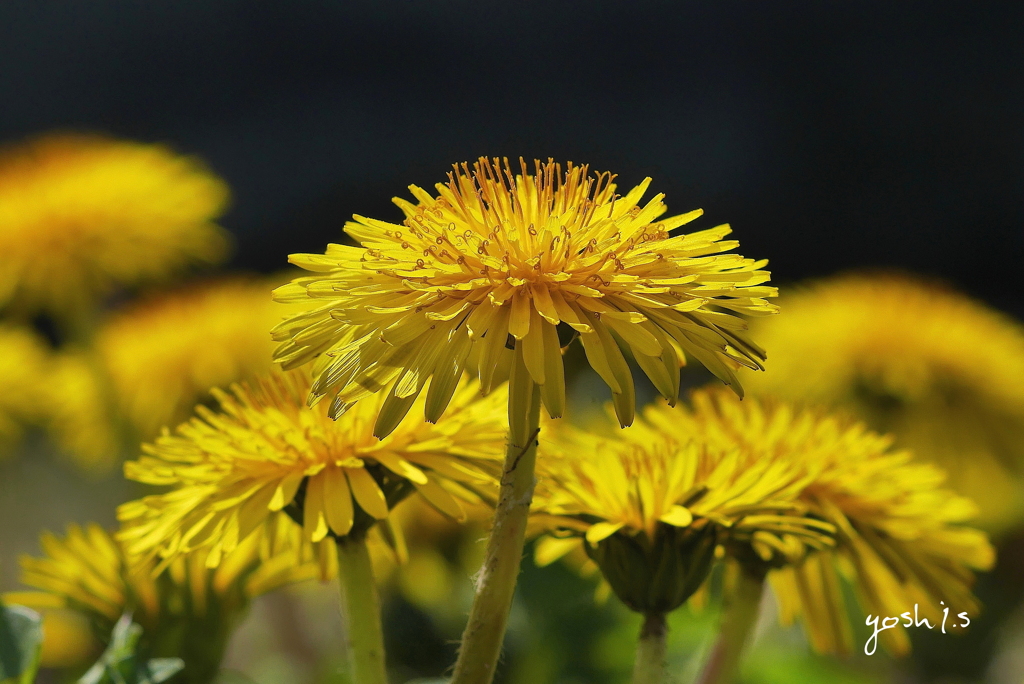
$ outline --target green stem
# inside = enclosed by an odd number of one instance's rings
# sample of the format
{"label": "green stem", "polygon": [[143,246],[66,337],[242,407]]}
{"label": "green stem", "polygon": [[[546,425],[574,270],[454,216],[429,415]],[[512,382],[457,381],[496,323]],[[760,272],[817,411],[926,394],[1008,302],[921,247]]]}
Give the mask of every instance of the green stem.
{"label": "green stem", "polygon": [[347,657],[354,684],[387,684],[383,635],[380,613],[380,604],[373,574],[369,552],[364,538],[343,537],[337,541],[338,571],[342,614],[345,622]]}
{"label": "green stem", "polygon": [[666,679],[666,636],[668,630],[664,613],[647,613],[644,618],[639,637],[632,680],[632,684],[663,684]]}
{"label": "green stem", "polygon": [[528,514],[533,495],[537,437],[539,428],[540,388],[533,383],[517,350],[515,354],[509,385],[509,417],[510,431],[497,506],[484,562],[477,579],[475,596],[463,637],[451,684],[489,684],[493,679],[505,632],[523,552]]}
{"label": "green stem", "polygon": [[718,639],[698,681],[699,684],[730,684],[734,682],[739,669],[742,652],[757,620],[764,588],[765,572],[760,569],[749,568],[741,565],[732,592],[726,596],[723,616]]}

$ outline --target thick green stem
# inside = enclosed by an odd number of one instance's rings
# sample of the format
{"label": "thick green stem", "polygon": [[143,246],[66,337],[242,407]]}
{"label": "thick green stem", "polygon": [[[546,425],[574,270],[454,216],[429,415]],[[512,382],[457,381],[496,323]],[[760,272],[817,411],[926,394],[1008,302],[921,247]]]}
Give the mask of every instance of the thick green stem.
{"label": "thick green stem", "polygon": [[338,572],[342,613],[345,625],[347,656],[353,684],[387,684],[383,635],[380,613],[380,604],[373,574],[369,552],[364,538],[355,539],[346,537],[337,540]]}
{"label": "thick green stem", "polygon": [[505,632],[523,552],[528,512],[532,501],[540,403],[539,387],[532,381],[517,351],[509,383],[509,417],[510,431],[497,506],[484,562],[476,582],[476,591],[468,622],[463,635],[458,659],[451,684],[489,684],[493,679]]}
{"label": "thick green stem", "polygon": [[757,620],[764,587],[765,573],[759,569],[748,568],[741,566],[732,592],[726,596],[724,610],[718,640],[713,649],[699,680],[699,684],[730,684],[734,681],[739,668],[743,650]]}
{"label": "thick green stem", "polygon": [[664,613],[647,613],[644,618],[639,637],[632,680],[632,684],[663,684],[666,679],[666,636],[668,630]]}

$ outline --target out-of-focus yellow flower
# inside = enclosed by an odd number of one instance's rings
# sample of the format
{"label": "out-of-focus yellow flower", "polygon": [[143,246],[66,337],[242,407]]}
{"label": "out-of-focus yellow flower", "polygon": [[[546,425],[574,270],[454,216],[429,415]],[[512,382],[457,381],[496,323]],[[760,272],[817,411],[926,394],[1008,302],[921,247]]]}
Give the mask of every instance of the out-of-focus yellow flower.
{"label": "out-of-focus yellow flower", "polygon": [[93,307],[96,300],[117,287],[165,277],[191,263],[219,261],[226,252],[227,240],[225,232],[212,222],[224,209],[229,194],[226,185],[193,158],[177,156],[163,146],[139,144],[90,135],[54,134],[0,152],[0,293],[0,304],[25,314],[43,310],[65,317],[75,318]]}
{"label": "out-of-focus yellow flower", "polygon": [[210,389],[263,374],[271,369],[272,343],[268,330],[281,319],[286,308],[272,301],[270,280],[235,277],[202,284],[142,301],[112,316],[98,332],[95,344],[122,411],[145,439],[152,438],[160,428],[186,419],[193,405],[208,398]]}
{"label": "out-of-focus yellow flower", "polygon": [[[897,616],[920,605],[920,614],[934,621],[943,614],[941,602],[954,614],[963,610],[973,614],[980,606],[970,590],[974,570],[988,569],[994,562],[994,552],[984,533],[960,525],[978,512],[972,501],[942,487],[946,475],[933,464],[913,461],[910,452],[891,450],[891,438],[871,432],[862,424],[811,410],[749,398],[741,402],[728,391],[695,391],[692,410],[655,407],[645,414],[653,430],[693,440],[709,451],[732,454],[739,470],[762,468],[767,459],[807,472],[797,499],[810,516],[836,527],[836,548],[786,560],[785,554],[774,556],[785,563],[776,563],[752,540],[756,557],[729,543],[725,545],[743,563],[763,563],[779,600],[781,621],[790,623],[799,616],[815,651],[830,653],[849,653],[852,641],[847,607],[841,591],[843,576],[850,581],[864,611],[875,616]],[[899,655],[909,651],[909,640],[902,626],[882,632],[881,639],[889,650]],[[759,540],[772,548],[791,545],[784,538]]]}
{"label": "out-of-focus yellow flower", "polygon": [[481,493],[493,497],[506,430],[501,392],[481,400],[476,383],[467,383],[454,393],[452,413],[436,425],[410,419],[384,441],[372,436],[372,425],[380,406],[380,398],[367,398],[336,422],[328,417],[324,406],[306,407],[310,377],[305,371],[276,372],[256,383],[233,386],[231,393],[215,392],[220,412],[197,406],[198,417],[144,447],[145,457],[126,464],[126,477],[152,485],[173,487],[168,493],[146,497],[119,507],[119,517],[127,525],[120,534],[132,554],[170,559],[200,548],[208,552],[207,563],[212,567],[280,510],[303,522],[305,539],[315,544],[329,537],[364,533],[377,521],[387,517],[391,506],[416,491],[443,513],[460,519],[464,512],[457,499],[479,502]]}
{"label": "out-of-focus yellow flower", "polygon": [[[215,571],[205,568],[205,552],[176,559],[166,570],[154,576],[156,561],[129,564],[122,545],[95,523],[83,528],[72,524],[63,539],[46,532],[41,539],[44,557],[22,557],[22,582],[40,591],[11,592],[3,600],[39,609],[54,625],[68,627],[74,638],[88,646],[68,617],[68,611],[86,618],[98,643],[108,639],[113,625],[122,614],[129,611],[145,631],[150,657],[169,655],[184,657],[189,668],[185,681],[204,681],[198,671],[216,671],[226,640],[250,599],[290,583],[322,576],[321,565],[310,546],[302,542],[293,523],[286,520],[267,526],[265,534],[253,535],[226,557]],[[52,666],[69,665],[67,649],[50,641],[63,638],[59,632],[44,632],[44,652],[54,656],[44,664]],[[91,648],[78,649],[79,657],[89,657]]]}
{"label": "out-of-focus yellow flower", "polygon": [[54,355],[47,377],[48,381],[43,404],[46,415],[48,431],[53,442],[80,467],[87,472],[100,473],[107,471],[117,462],[121,451],[121,444],[112,410],[112,399],[109,388],[97,370],[97,363],[84,351],[65,351]]}
{"label": "out-of-focus yellow flower", "polygon": [[38,420],[43,412],[41,404],[46,385],[45,377],[49,353],[44,343],[33,333],[25,329],[0,324],[0,454],[21,436],[25,424]]}
{"label": "out-of-focus yellow flower", "polygon": [[938,285],[899,275],[850,275],[824,281],[785,293],[786,316],[763,322],[755,332],[772,353],[767,372],[743,378],[754,392],[849,410],[876,430],[894,433],[898,443],[947,470],[951,487],[977,501],[982,512],[978,523],[994,531],[1024,518],[1024,326],[974,300]]}
{"label": "out-of-focus yellow flower", "polygon": [[633,427],[606,439],[571,427],[557,430],[539,466],[540,479],[532,521],[533,529],[550,533],[535,547],[539,564],[547,564],[582,545],[616,593],[629,608],[644,613],[663,613],[677,608],[705,581],[719,543],[742,543],[753,546],[767,561],[777,556],[796,560],[810,551],[831,547],[833,526],[807,516],[795,497],[807,486],[812,474],[798,463],[766,450],[753,460],[734,449],[692,440],[685,431],[664,428],[662,421],[672,422],[678,412],[663,405],[649,408]]}
{"label": "out-of-focus yellow flower", "polygon": [[53,370],[48,401],[52,430],[57,436],[57,442],[85,468],[101,470],[113,464],[119,453],[117,434],[121,427],[130,426],[135,439],[151,440],[161,427],[185,420],[195,403],[210,400],[209,389],[266,373],[272,368],[272,342],[267,331],[288,309],[272,301],[270,291],[279,280],[234,277],[207,282],[143,299],[110,316],[96,334],[93,352],[71,351],[60,354]]}
{"label": "out-of-focus yellow flower", "polygon": [[[410,185],[416,204],[395,198],[406,217],[401,225],[358,216],[344,228],[361,246],[329,245],[326,254],[292,254],[291,262],[315,273],[276,290],[280,302],[304,303],[307,310],[275,328],[275,339],[283,342],[276,356],[289,369],[315,359],[312,399],[333,395],[332,417],[369,394],[389,388],[375,431],[378,436],[389,434],[430,380],[424,407],[427,420],[436,421],[446,408],[454,384],[472,356],[484,393],[507,378],[514,354],[521,358],[551,417],[562,415],[565,399],[562,349],[578,335],[591,365],[610,387],[620,424],[631,424],[634,408],[633,380],[620,347],[628,349],[661,393],[675,402],[685,351],[727,382],[736,385],[735,367],[759,368],[765,353],[746,336],[744,321],[733,314],[762,315],[777,310],[764,299],[775,295],[763,262],[725,253],[739,245],[722,239],[732,230],[727,226],[671,237],[669,233],[701,215],[700,210],[660,220],[667,209],[660,194],[641,206],[650,178],[620,197],[609,173],[590,176],[588,167],[537,162],[532,176],[524,161],[516,171],[505,161],[481,159],[472,166],[456,165],[447,183],[436,185],[437,196]],[[525,415],[525,407],[512,407],[515,415]]]}

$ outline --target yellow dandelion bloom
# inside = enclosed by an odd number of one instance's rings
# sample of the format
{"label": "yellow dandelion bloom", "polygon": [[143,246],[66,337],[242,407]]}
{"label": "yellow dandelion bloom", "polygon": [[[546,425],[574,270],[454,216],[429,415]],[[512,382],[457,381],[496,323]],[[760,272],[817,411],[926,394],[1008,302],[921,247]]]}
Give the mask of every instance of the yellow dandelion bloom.
{"label": "yellow dandelion bloom", "polygon": [[787,315],[761,325],[756,331],[773,352],[768,372],[745,378],[755,392],[849,410],[876,430],[894,433],[898,443],[947,470],[951,487],[976,500],[981,509],[979,523],[996,530],[1024,517],[1024,334],[1024,326],[974,300],[936,284],[897,275],[850,275],[823,281],[786,293]]}
{"label": "yellow dandelion bloom", "polygon": [[166,276],[193,262],[217,262],[226,253],[226,233],[212,222],[225,207],[229,191],[224,183],[191,158],[177,156],[163,146],[139,144],[86,135],[59,134],[46,136],[0,152],[0,255],[0,305],[25,313],[44,310],[64,316],[89,305],[116,287]]}
{"label": "yellow dandelion bloom", "polygon": [[[812,518],[828,522],[836,528],[836,546],[771,568],[768,577],[779,600],[781,619],[787,624],[800,617],[815,651],[846,654],[852,647],[851,627],[841,588],[844,576],[850,581],[864,611],[873,616],[898,616],[920,604],[920,614],[934,621],[943,604],[953,612],[975,613],[980,607],[970,591],[974,570],[988,569],[994,562],[994,552],[984,533],[961,525],[977,513],[973,502],[943,487],[944,473],[934,465],[915,461],[909,452],[891,449],[892,438],[869,431],[864,425],[811,410],[748,398],[742,402],[724,391],[695,391],[692,410],[656,408],[646,414],[655,430],[691,438],[711,449],[737,454],[740,469],[761,467],[766,458],[800,468],[809,473],[797,498]],[[881,640],[893,653],[902,654],[910,648],[903,626],[882,632]],[[753,560],[732,547],[744,563]]]}
{"label": "yellow dandelion bloom", "polygon": [[761,459],[749,460],[735,449],[722,449],[694,440],[677,430],[665,430],[660,420],[674,411],[665,405],[646,410],[641,421],[629,429],[607,439],[572,428],[559,429],[551,442],[543,442],[546,458],[540,463],[538,491],[531,519],[533,531],[548,533],[535,547],[538,563],[545,565],[582,546],[599,567],[617,595],[634,611],[662,613],[675,609],[703,584],[714,558],[716,546],[725,542],[751,544],[768,561],[777,556],[794,560],[831,545],[832,526],[805,515],[806,509],[795,500],[811,479],[806,469],[766,451]]}
{"label": "yellow dandelion bloom", "polygon": [[266,330],[281,319],[282,306],[272,301],[270,280],[235,277],[196,285],[141,301],[112,316],[97,333],[95,344],[122,411],[145,439],[152,438],[163,425],[176,424],[187,418],[192,405],[208,398],[209,389],[265,373],[271,369],[272,342]]}
{"label": "yellow dandelion bloom", "polygon": [[427,420],[436,421],[445,409],[454,384],[472,355],[485,393],[508,376],[514,354],[522,360],[551,417],[562,415],[564,403],[563,347],[578,335],[589,361],[611,389],[620,424],[631,424],[634,407],[633,380],[620,347],[627,348],[658,389],[674,402],[686,353],[738,388],[733,369],[743,366],[759,369],[765,353],[746,336],[744,321],[733,314],[761,315],[776,311],[764,298],[776,296],[762,262],[727,253],[739,243],[722,239],[732,231],[726,226],[670,237],[670,233],[701,215],[700,210],[666,218],[662,194],[641,205],[650,178],[620,197],[609,173],[590,175],[588,167],[538,162],[532,175],[523,161],[515,172],[507,161],[481,159],[472,166],[458,164],[435,195],[411,185],[416,202],[394,199],[407,218],[400,225],[358,216],[344,228],[361,246],[329,245],[326,254],[292,254],[291,262],[315,273],[276,290],[280,302],[305,302],[308,310],[275,327],[279,361],[290,368],[316,359],[311,399],[334,395],[331,416],[340,415],[350,404],[386,387],[390,388],[375,432],[382,437],[392,430],[430,380],[424,407]]}
{"label": "yellow dandelion bloom", "polygon": [[100,473],[107,471],[118,461],[121,451],[121,444],[112,413],[110,390],[97,372],[97,365],[88,353],[77,350],[55,353],[46,376],[48,382],[43,394],[44,400],[42,404],[45,414],[47,431],[52,441],[78,466],[87,472]]}
{"label": "yellow dandelion bloom", "polygon": [[41,399],[46,387],[45,376],[49,353],[44,342],[29,330],[0,324],[0,447],[14,443],[21,435],[25,424],[39,419],[41,412]]}
{"label": "yellow dandelion bloom", "polygon": [[236,276],[193,285],[143,299],[113,314],[99,327],[91,354],[74,349],[59,354],[52,370],[46,407],[51,415],[50,426],[58,444],[84,468],[101,470],[113,464],[119,455],[117,420],[131,427],[133,440],[154,438],[161,427],[185,421],[194,404],[210,400],[209,389],[262,374],[272,369],[272,342],[266,330],[280,319],[284,307],[271,301],[272,280]]}
{"label": "yellow dandelion bloom", "polygon": [[108,639],[113,625],[124,612],[132,612],[133,620],[142,626],[152,647],[163,652],[150,655],[192,656],[189,667],[216,666],[228,635],[250,599],[284,585],[321,576],[321,567],[308,544],[304,546],[292,523],[267,527],[267,534],[255,535],[235,549],[215,570],[206,569],[204,553],[177,558],[164,572],[154,575],[155,560],[140,565],[129,563],[122,544],[97,524],[70,525],[64,538],[46,533],[40,538],[44,557],[21,557],[23,584],[39,590],[5,593],[3,600],[58,614],[67,611],[85,617],[98,642]]}
{"label": "yellow dandelion bloom", "polygon": [[372,436],[372,424],[381,402],[373,397],[361,402],[337,422],[328,417],[323,407],[307,408],[305,401],[310,379],[306,372],[276,372],[256,384],[234,386],[230,393],[215,391],[220,411],[197,407],[198,417],[144,447],[145,457],[125,465],[126,477],[148,484],[173,487],[168,493],[151,496],[120,506],[119,516],[126,526],[120,534],[132,554],[145,556],[157,553],[169,559],[199,549],[206,550],[211,568],[280,510],[303,522],[305,539],[316,544],[328,537],[363,534],[374,522],[386,518],[391,507],[414,491],[451,518],[463,515],[458,499],[477,502],[481,494],[493,496],[496,468],[503,450],[506,429],[499,392],[494,399],[480,400],[475,382],[455,391],[451,415],[437,425],[409,420],[384,441]]}

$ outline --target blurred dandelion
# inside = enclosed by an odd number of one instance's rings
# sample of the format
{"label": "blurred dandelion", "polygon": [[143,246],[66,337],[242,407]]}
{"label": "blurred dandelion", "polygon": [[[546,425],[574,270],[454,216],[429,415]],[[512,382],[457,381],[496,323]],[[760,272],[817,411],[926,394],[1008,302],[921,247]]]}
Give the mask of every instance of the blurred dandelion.
{"label": "blurred dandelion", "polygon": [[415,185],[409,188],[418,203],[394,199],[407,218],[399,225],[358,216],[345,229],[361,246],[330,245],[325,254],[292,255],[291,262],[315,273],[276,290],[279,301],[306,305],[307,310],[274,328],[278,360],[287,368],[312,362],[314,378],[309,400],[333,397],[328,414],[336,418],[361,398],[380,392],[386,395],[373,431],[381,438],[393,430],[430,382],[423,405],[427,421],[436,421],[446,409],[454,384],[468,366],[477,372],[483,394],[509,378],[509,439],[501,491],[485,564],[453,677],[457,684],[492,681],[518,571],[531,495],[540,402],[552,418],[561,416],[566,402],[562,350],[578,336],[591,365],[611,389],[616,414],[622,427],[632,423],[635,403],[633,380],[622,349],[628,350],[661,393],[674,402],[679,391],[679,369],[690,354],[739,391],[734,371],[740,366],[759,369],[765,353],[748,338],[740,314],[774,314],[765,263],[726,253],[739,243],[722,239],[732,230],[727,226],[670,237],[670,232],[700,216],[700,210],[660,220],[667,209],[660,194],[641,205],[650,178],[620,197],[609,173],[590,176],[588,167],[537,162],[532,176],[524,160],[517,171],[507,161],[481,159],[473,165],[457,165],[435,196]]}
{"label": "blurred dandelion", "polygon": [[45,375],[49,357],[49,350],[44,342],[27,329],[0,324],[0,457],[5,449],[20,438],[26,425],[40,420],[43,414],[42,399],[47,387]]}
{"label": "blurred dandelion", "polygon": [[876,430],[894,433],[898,443],[947,470],[951,487],[977,501],[982,512],[977,523],[997,531],[1024,518],[1024,337],[1024,326],[980,303],[934,283],[897,275],[850,275],[823,281],[786,293],[787,315],[759,326],[758,335],[773,350],[768,372],[744,378],[755,392],[850,410]]}
{"label": "blurred dandelion", "polygon": [[551,443],[544,441],[545,458],[541,463],[537,502],[530,522],[535,531],[546,533],[536,546],[537,563],[545,565],[581,547],[596,563],[612,590],[629,608],[644,615],[633,682],[660,682],[663,678],[666,613],[676,609],[705,582],[720,544],[751,544],[767,557],[803,558],[807,553],[832,547],[833,526],[811,516],[796,498],[811,480],[808,470],[784,455],[765,451],[750,460],[736,450],[692,439],[685,430],[665,429],[677,412],[663,405],[648,408],[633,427],[609,438],[571,428],[557,429]]}
{"label": "blurred dandelion", "polygon": [[481,401],[475,382],[455,390],[447,417],[435,425],[415,420],[405,421],[383,441],[374,437],[371,430],[383,397],[368,397],[335,422],[322,406],[310,408],[304,403],[311,377],[304,371],[277,371],[259,382],[234,386],[230,393],[215,391],[219,412],[198,406],[199,416],[144,448],[146,456],[126,464],[126,477],[172,490],[120,506],[118,513],[125,526],[119,535],[132,555],[148,558],[160,556],[165,564],[184,554],[203,551],[207,566],[214,567],[282,511],[302,526],[302,538],[309,543],[336,548],[340,569],[338,576],[349,623],[361,625],[350,632],[350,662],[357,681],[383,682],[384,672],[379,610],[365,534],[400,501],[415,492],[444,514],[458,519],[464,515],[459,499],[474,503],[493,498],[505,431],[502,410],[504,396],[499,392]]}
{"label": "blurred dandelion", "polygon": [[[271,371],[272,344],[266,329],[281,319],[282,306],[273,302],[269,290],[280,280],[235,276],[190,285],[143,299],[111,314],[98,329],[91,351],[73,347],[59,354],[53,366],[46,405],[51,418],[49,426],[59,445],[87,470],[102,471],[117,461],[123,442],[152,439],[162,426],[185,421],[195,403],[210,401],[210,389]],[[117,433],[125,427],[131,432],[127,439]]]}
{"label": "blurred dandelion", "polygon": [[[41,539],[44,557],[22,557],[22,583],[39,590],[6,593],[3,600],[43,610],[49,624],[65,627],[87,624],[94,645],[108,638],[115,623],[126,611],[144,628],[145,657],[178,656],[187,662],[181,681],[197,684],[210,682],[217,673],[227,640],[251,599],[285,585],[319,576],[322,570],[309,545],[303,543],[291,521],[286,524],[268,525],[262,534],[252,535],[225,557],[216,569],[207,569],[205,552],[177,557],[164,571],[154,575],[155,559],[141,564],[130,563],[121,544],[96,523],[81,527],[72,524],[63,538],[45,532]],[[60,639],[74,638],[82,647],[77,664],[84,664],[90,656],[89,641],[73,631],[66,634],[60,630],[55,633]],[[65,653],[59,644],[44,644],[44,654],[51,650],[64,659],[63,666],[72,654]],[[77,623],[67,619],[68,613],[85,619]]]}
{"label": "blurred dandelion", "polygon": [[74,328],[94,312],[97,300],[117,287],[165,277],[190,264],[218,262],[226,253],[227,236],[213,221],[223,211],[229,193],[224,183],[192,158],[180,157],[160,145],[146,145],[90,135],[52,134],[0,152],[0,254],[0,306],[25,316],[44,310]]}

